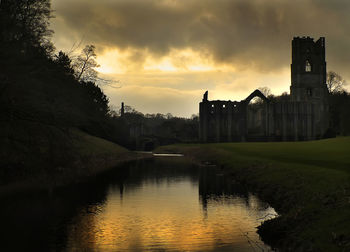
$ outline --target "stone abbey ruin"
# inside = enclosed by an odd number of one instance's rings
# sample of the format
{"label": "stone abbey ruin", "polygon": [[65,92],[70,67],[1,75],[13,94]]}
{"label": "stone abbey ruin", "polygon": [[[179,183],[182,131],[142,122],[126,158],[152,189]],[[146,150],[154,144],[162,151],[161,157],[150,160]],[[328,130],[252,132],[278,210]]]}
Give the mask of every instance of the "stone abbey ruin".
{"label": "stone abbey ruin", "polygon": [[[329,118],[328,91],[326,83],[325,38],[321,37],[315,42],[313,38],[307,37],[294,37],[292,43],[292,54],[290,94],[287,99],[271,100],[257,89],[244,100],[240,101],[234,101],[208,100],[208,91],[204,94],[202,102],[200,102],[200,131],[199,133],[201,142],[220,142],[243,141],[292,141],[311,140],[323,138],[329,126]],[[259,103],[251,103],[252,99],[256,97],[262,98]]]}

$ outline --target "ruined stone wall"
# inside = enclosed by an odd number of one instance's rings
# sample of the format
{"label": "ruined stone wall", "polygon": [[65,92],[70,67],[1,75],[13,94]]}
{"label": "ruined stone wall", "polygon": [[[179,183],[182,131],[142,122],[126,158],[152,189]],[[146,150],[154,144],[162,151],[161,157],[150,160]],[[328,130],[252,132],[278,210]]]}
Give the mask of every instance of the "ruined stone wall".
{"label": "ruined stone wall", "polygon": [[307,102],[296,102],[292,101],[286,102],[266,103],[265,107],[256,119],[261,123],[261,127],[258,133],[249,131],[249,120],[247,110],[247,105],[244,101],[240,102],[224,101],[204,101],[200,103],[200,140],[203,142],[220,142],[243,141],[295,141],[319,139],[323,137],[325,129],[321,120],[317,120],[323,116],[317,114],[318,109],[314,104]]}
{"label": "ruined stone wall", "polygon": [[273,119],[274,121],[274,133],[276,140],[287,141],[310,140],[317,138],[316,134],[315,125],[314,107],[312,104],[305,102],[281,102],[274,105]]}
{"label": "ruined stone wall", "polygon": [[[252,98],[247,99],[240,102],[234,101],[212,101],[206,100],[207,96],[205,95],[203,100],[200,104],[200,140],[203,142],[220,142],[243,141],[257,139],[260,141],[267,141],[267,137],[273,132],[270,123],[272,116],[272,107],[268,102],[264,103],[264,107],[263,112],[259,111],[258,117],[253,119],[248,117],[248,106],[249,102]],[[261,129],[259,129],[259,134],[250,134],[248,124],[250,119],[250,123],[254,123],[256,118],[261,125]]]}
{"label": "ruined stone wall", "polygon": [[241,137],[245,135],[245,111],[243,111],[243,108],[239,102],[225,101],[204,101],[200,103],[200,138],[202,142],[217,142],[238,141],[242,141]]}
{"label": "ruined stone wall", "polygon": [[[325,38],[322,37],[315,42],[313,38],[307,37],[295,37],[292,42],[291,86],[290,88],[291,92],[290,101],[272,103],[257,89],[245,99],[239,102],[225,101],[208,101],[208,91],[204,95],[203,100],[200,104],[200,141],[206,142],[247,141],[291,141],[319,139],[323,137],[329,126],[329,117],[328,90],[326,84]],[[263,110],[257,111],[249,111],[248,103],[255,97],[259,97],[263,99],[265,106]]]}

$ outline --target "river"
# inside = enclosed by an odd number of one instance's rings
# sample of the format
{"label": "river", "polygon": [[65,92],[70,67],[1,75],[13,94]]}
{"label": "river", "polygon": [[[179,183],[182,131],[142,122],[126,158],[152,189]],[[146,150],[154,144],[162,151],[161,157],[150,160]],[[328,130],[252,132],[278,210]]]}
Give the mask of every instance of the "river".
{"label": "river", "polygon": [[86,183],[46,192],[16,196],[1,199],[2,202],[0,212],[3,218],[1,225],[1,242],[3,251],[29,250],[38,251],[271,251],[270,247],[263,243],[256,232],[256,228],[263,220],[275,215],[274,209],[262,201],[222,174],[220,169],[214,166],[195,166],[183,157],[157,157],[153,160],[134,162],[117,168]]}

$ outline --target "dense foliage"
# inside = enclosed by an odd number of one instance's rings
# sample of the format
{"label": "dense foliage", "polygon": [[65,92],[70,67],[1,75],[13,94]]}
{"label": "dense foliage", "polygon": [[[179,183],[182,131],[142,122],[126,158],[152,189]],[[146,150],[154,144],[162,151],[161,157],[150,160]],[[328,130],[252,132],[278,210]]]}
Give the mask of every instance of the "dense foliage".
{"label": "dense foliage", "polygon": [[[10,145],[20,142],[29,146],[35,144],[25,136],[21,129],[30,128],[25,125],[29,122],[52,126],[61,129],[78,128],[92,135],[98,136],[118,143],[133,149],[140,148],[152,148],[160,144],[166,144],[180,142],[196,141],[198,134],[198,120],[194,120],[169,117],[160,114],[145,116],[134,110],[127,111],[123,117],[111,112],[108,105],[108,99],[99,86],[94,82],[98,79],[95,67],[97,67],[95,49],[94,45],[87,45],[76,59],[72,60],[66,53],[59,51],[55,56],[50,39],[49,21],[51,17],[50,0],[4,0],[1,1],[0,16],[1,41],[0,48],[0,110],[4,137],[10,139]],[[60,140],[53,137],[52,142],[56,145]],[[36,131],[32,135],[41,134]]]}
{"label": "dense foliage", "polygon": [[116,137],[115,141],[131,149],[147,150],[149,151],[160,145],[165,145],[177,143],[189,143],[198,142],[199,122],[198,116],[194,116],[190,119],[184,118],[174,117],[170,114],[165,115],[161,114],[147,114],[145,115],[133,109],[130,109],[125,112],[123,116],[112,116],[111,120],[112,120],[114,128],[114,137]]}
{"label": "dense foliage", "polygon": [[7,52],[5,55],[9,55],[13,56],[15,54],[27,55],[29,54],[33,56],[38,53],[43,54],[51,54],[53,50],[53,46],[49,39],[52,32],[49,28],[49,20],[51,16],[51,9],[50,0],[2,0],[0,3],[0,38],[2,53]]}
{"label": "dense foliage", "polygon": [[[108,99],[98,85],[86,79],[78,79],[73,67],[72,61],[67,54],[60,52],[55,56],[50,37],[49,22],[51,15],[50,0],[1,0],[0,5],[0,184],[16,181],[42,173],[44,177],[60,173],[63,167],[70,167],[80,160],[83,147],[77,147],[75,143],[84,141],[83,134],[77,134],[82,130],[92,135],[109,138],[110,118],[109,114]],[[89,151],[93,150],[90,145]]]}
{"label": "dense foliage", "polygon": [[107,120],[108,108],[108,100],[102,91],[95,83],[88,81],[79,81],[74,72],[71,59],[63,51],[53,56],[53,47],[49,39],[52,32],[49,28],[49,22],[51,15],[50,0],[2,0],[0,7],[1,30],[0,59],[0,87],[2,92],[0,97],[1,111],[1,116],[4,121],[10,122],[21,120],[33,121],[63,127],[76,127],[83,128],[97,135],[101,135],[103,130],[100,121]]}

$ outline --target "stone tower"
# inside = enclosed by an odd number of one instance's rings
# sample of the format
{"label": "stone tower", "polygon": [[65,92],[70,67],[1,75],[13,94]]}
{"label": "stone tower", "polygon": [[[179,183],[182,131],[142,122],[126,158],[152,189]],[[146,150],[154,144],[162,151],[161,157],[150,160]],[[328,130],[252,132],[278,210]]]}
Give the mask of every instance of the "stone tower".
{"label": "stone tower", "polygon": [[326,85],[326,72],[325,49],[325,38],[323,37],[314,42],[313,38],[308,37],[298,38],[300,37],[295,37],[292,42],[292,53],[291,76],[291,95],[293,101],[303,101],[322,100],[328,96],[328,93]]}
{"label": "stone tower", "polygon": [[290,89],[291,93],[291,100],[294,102],[304,102],[311,105],[309,112],[313,114],[314,118],[313,118],[315,125],[313,126],[315,130],[314,134],[319,136],[324,134],[328,127],[328,116],[324,116],[328,114],[328,95],[329,95],[326,83],[327,74],[325,56],[325,38],[321,37],[315,43],[313,38],[307,37],[294,37],[292,44],[292,53],[291,76],[291,85]]}

